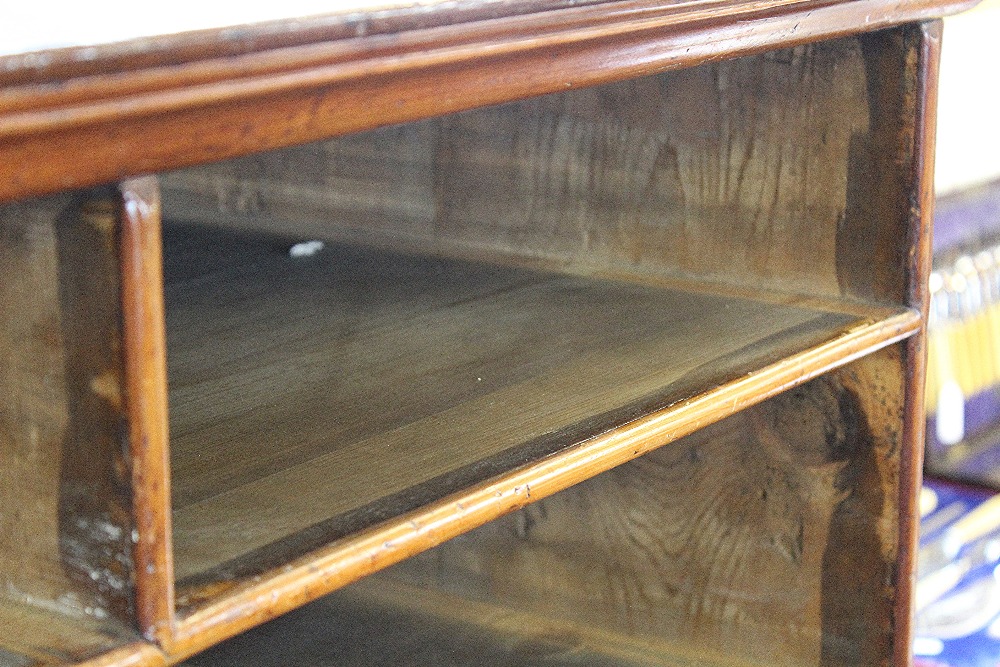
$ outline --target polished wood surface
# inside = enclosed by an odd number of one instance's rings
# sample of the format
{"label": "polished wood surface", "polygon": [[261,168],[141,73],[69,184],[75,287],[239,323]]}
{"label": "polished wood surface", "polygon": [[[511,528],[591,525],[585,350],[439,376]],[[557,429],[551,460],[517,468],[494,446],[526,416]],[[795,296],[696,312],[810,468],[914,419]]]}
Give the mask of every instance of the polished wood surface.
{"label": "polished wood surface", "polygon": [[244,43],[212,33],[145,43],[150,52],[123,56],[112,48],[104,58],[98,49],[85,55],[50,53],[45,59],[15,57],[5,69],[8,83],[0,96],[0,200],[33,195],[254,152],[515,99],[701,64],[708,61],[882,28],[933,17],[973,5],[975,0],[934,0],[822,2],[799,0],[730,0],[664,4],[647,0],[627,0],[522,14],[506,20],[483,20],[408,29],[405,18],[399,31],[367,36],[368,23],[334,28],[325,42],[324,26],[299,25],[295,32],[311,42],[297,45],[295,36],[275,41],[264,35],[258,51],[252,30]]}
{"label": "polished wood surface", "polygon": [[143,635],[169,647],[174,625],[174,583],[167,403],[166,342],[164,317],[161,214],[158,181],[153,177],[124,181],[119,186],[119,220],[125,380],[133,495],[134,517],[137,533],[133,550],[136,571],[134,598],[136,619]]}
{"label": "polished wood surface", "polygon": [[[895,640],[892,619],[898,543],[897,469],[901,435],[897,416],[904,400],[898,345],[813,381],[437,547],[190,661],[192,665],[353,664],[392,664],[406,655],[408,664],[468,664],[473,651],[476,664],[775,665],[881,664]],[[286,649],[272,656],[262,648],[282,636]]]}

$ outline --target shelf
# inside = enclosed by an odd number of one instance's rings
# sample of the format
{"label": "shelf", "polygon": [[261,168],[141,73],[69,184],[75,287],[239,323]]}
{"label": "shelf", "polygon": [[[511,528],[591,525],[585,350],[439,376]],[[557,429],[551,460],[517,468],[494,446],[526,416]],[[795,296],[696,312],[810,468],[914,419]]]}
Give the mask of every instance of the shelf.
{"label": "shelf", "polygon": [[[0,482],[0,665],[85,661],[85,667],[276,663],[741,665],[906,664],[911,657],[915,502],[919,486],[935,97],[941,24],[930,19],[976,0],[672,3],[626,0],[514,0],[413,5],[95,46],[0,56],[0,157],[0,275],[0,368]],[[328,245],[312,257],[290,257],[289,246],[311,238]]]}
{"label": "shelf", "polygon": [[[840,312],[792,297],[761,299],[344,246],[330,246],[312,258],[290,259],[287,238],[169,225],[164,230],[176,577],[198,583],[273,568],[312,548],[402,514],[620,426],[776,364],[834,341],[839,363],[903,336],[917,325],[912,312]],[[813,359],[794,371],[798,379],[776,376],[769,391],[777,391],[824,369]],[[672,439],[664,432],[656,444]]]}
{"label": "shelf", "polygon": [[895,634],[892,617],[897,549],[896,509],[884,501],[898,492],[900,424],[894,419],[905,402],[898,392],[899,347],[893,346],[864,357],[656,449],[413,556],[196,658],[192,665],[271,664],[556,665],[759,665],[876,664]]}

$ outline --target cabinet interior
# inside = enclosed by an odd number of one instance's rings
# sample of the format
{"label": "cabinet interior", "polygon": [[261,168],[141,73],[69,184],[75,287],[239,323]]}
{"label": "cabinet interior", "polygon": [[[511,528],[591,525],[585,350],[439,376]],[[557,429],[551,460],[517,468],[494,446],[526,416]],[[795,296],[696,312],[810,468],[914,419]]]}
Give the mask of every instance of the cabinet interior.
{"label": "cabinet interior", "polygon": [[[898,535],[895,531],[899,432],[892,419],[902,407],[899,383],[900,348],[894,346],[833,372],[407,560],[192,659],[189,665],[280,665],[293,661],[321,665],[537,665],[836,665],[875,664],[890,651]],[[268,652],[279,640],[283,651]]]}
{"label": "cabinet interior", "polygon": [[308,259],[290,258],[281,239],[179,227],[167,231],[165,248],[176,573],[182,580],[242,558],[258,568],[268,558],[279,564],[286,554],[269,554],[267,547],[307,529],[327,540],[358,530],[595,435],[877,321],[877,317],[826,310],[787,300],[768,301],[655,285],[335,245]]}
{"label": "cabinet interior", "polygon": [[[572,446],[858,332],[891,340],[889,322],[907,318],[905,276],[880,270],[905,257],[909,215],[885,220],[886,199],[868,200],[879,179],[868,179],[893,153],[904,95],[887,85],[880,98],[900,97],[891,109],[869,95],[870,77],[899,63],[899,34],[886,33],[820,43],[653,76],[479,109],[162,175],[175,568],[183,606],[218,584],[252,576],[316,548]],[[290,257],[291,245],[321,239],[326,247],[312,257]]]}

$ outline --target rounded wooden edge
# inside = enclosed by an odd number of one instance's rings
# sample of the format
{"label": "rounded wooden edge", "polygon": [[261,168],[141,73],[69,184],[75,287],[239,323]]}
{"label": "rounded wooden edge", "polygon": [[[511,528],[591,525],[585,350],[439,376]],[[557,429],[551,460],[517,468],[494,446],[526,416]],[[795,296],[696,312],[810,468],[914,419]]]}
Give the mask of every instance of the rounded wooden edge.
{"label": "rounded wooden edge", "polygon": [[252,53],[245,56],[72,79],[48,95],[31,85],[0,92],[0,161],[7,170],[0,182],[0,200],[30,196],[246,154],[566,89],[657,73],[719,59],[884,28],[972,7],[977,0],[937,0],[822,2],[773,0],[757,2],[684,3],[631,8],[632,3],[607,3],[533,14],[506,21],[483,21],[390,35]]}
{"label": "rounded wooden edge", "polygon": [[168,663],[165,654],[154,645],[142,642],[135,642],[121,647],[86,661],[79,663],[79,667],[165,667]]}
{"label": "rounded wooden edge", "polygon": [[132,462],[134,533],[133,557],[136,574],[136,615],[142,632],[148,638],[169,646],[174,626],[174,581],[171,536],[171,508],[167,413],[166,352],[162,276],[159,185],[155,176],[122,182],[119,186],[121,201],[121,242],[122,303],[129,445]]}
{"label": "rounded wooden edge", "polygon": [[211,602],[179,618],[171,658],[179,660],[335,590],[366,575],[400,561],[501,516],[635,458],[788,389],[916,333],[923,326],[920,313],[909,310],[882,321],[859,326],[838,337],[714,389],[467,490],[333,544],[227,591]]}
{"label": "rounded wooden edge", "polygon": [[[108,73],[129,74],[208,61],[229,62],[231,69],[242,56],[258,57],[293,48],[318,47],[330,54],[332,45],[345,45],[356,51],[360,43],[402,46],[407,41],[400,36],[419,35],[442,42],[449,38],[454,42],[486,39],[490,35],[539,34],[558,26],[562,32],[603,24],[610,20],[634,22],[673,16],[679,21],[699,20],[706,16],[723,17],[749,12],[776,12],[797,4],[812,9],[849,2],[845,0],[704,0],[668,3],[657,0],[506,0],[501,3],[447,3],[347,11],[196,30],[181,33],[152,35],[111,43],[64,47],[0,56],[0,86],[11,87],[69,81]],[[906,12],[913,0],[892,4],[892,11]],[[943,14],[953,0],[937,0]],[[42,96],[61,95],[71,91],[45,91]],[[296,59],[285,58],[285,67]]]}

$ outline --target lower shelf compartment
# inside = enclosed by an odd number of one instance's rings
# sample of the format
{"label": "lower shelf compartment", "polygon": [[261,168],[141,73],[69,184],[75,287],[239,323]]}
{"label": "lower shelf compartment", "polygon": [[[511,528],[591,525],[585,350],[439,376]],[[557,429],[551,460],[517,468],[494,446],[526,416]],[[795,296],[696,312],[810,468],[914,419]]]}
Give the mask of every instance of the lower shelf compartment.
{"label": "lower shelf compartment", "polygon": [[192,658],[189,665],[421,665],[513,667],[522,665],[803,667],[888,664],[899,640],[897,607],[907,594],[907,577],[897,568],[901,540],[899,507],[903,393],[901,346],[892,346],[735,414],[662,447],[460,535]]}
{"label": "lower shelf compartment", "polygon": [[185,662],[188,667],[282,667],[288,665],[311,665],[315,667],[342,667],[346,665],[386,666],[405,665],[436,667],[523,667],[527,665],[543,667],[583,666],[604,667],[764,667],[765,662],[756,663],[693,651],[666,641],[631,636],[598,627],[574,625],[543,616],[407,586],[362,583],[342,593],[331,596]]}
{"label": "lower shelf compartment", "polygon": [[[711,420],[835,365],[907,335],[919,322],[910,311],[854,312],[800,299],[728,294],[334,245],[309,258],[290,258],[287,239],[168,224],[164,232],[176,574],[183,590],[262,571],[344,536],[420,508],[443,497],[685,401],[778,365],[782,369],[739,394]],[[666,429],[656,444],[675,437]]]}

